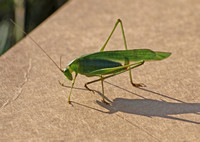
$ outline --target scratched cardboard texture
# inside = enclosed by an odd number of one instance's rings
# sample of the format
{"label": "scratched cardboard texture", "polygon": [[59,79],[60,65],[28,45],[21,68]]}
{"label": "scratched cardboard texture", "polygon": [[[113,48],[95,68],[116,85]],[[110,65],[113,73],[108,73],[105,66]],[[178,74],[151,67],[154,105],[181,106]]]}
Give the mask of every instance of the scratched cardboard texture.
{"label": "scratched cardboard texture", "polygon": [[[185,141],[200,141],[200,93],[200,73],[200,51],[200,2],[197,0],[165,0],[161,1],[153,0],[113,0],[109,1],[103,0],[73,0],[65,5],[33,31],[30,36],[35,39],[58,64],[60,56],[63,55],[62,60],[62,67],[66,66],[73,59],[81,55],[98,51],[102,46],[112,29],[117,19],[121,18],[124,24],[125,32],[129,49],[144,48],[148,48],[157,51],[163,51],[172,52],[172,56],[165,60],[157,62],[147,62],[142,66],[136,69],[132,70],[134,81],[138,83],[145,83],[147,87],[141,89],[132,87],[129,81],[128,72],[105,81],[105,95],[110,102],[110,106],[101,103],[101,87],[100,83],[95,83],[89,86],[97,92],[93,93],[88,91],[84,88],[84,83],[96,79],[78,75],[71,98],[72,105],[67,104],[67,98],[70,91],[70,87],[63,87],[58,84],[58,80],[63,81],[65,77],[39,49],[34,44],[28,37],[22,40],[0,58],[0,141],[7,141],[112,141]],[[118,27],[107,47],[105,50],[124,49],[120,28]],[[71,84],[68,80],[65,85],[70,86]]]}

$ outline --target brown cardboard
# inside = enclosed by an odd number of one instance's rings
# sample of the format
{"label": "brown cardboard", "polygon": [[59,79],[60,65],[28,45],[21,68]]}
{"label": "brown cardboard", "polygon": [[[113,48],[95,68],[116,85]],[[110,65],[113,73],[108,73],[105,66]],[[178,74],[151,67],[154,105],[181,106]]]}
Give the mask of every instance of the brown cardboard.
{"label": "brown cardboard", "polygon": [[[129,49],[139,49],[146,48],[158,51],[162,51],[171,52],[172,54],[168,59],[156,62],[147,62],[142,66],[133,70],[133,81],[139,83],[143,83],[148,87],[142,88],[138,88],[132,87],[129,80],[128,72],[104,81],[105,94],[108,101],[110,100],[110,106],[106,105],[101,102],[101,86],[99,82],[88,86],[96,91],[94,93],[87,91],[84,87],[84,83],[96,79],[78,75],[71,97],[72,105],[67,104],[67,98],[69,94],[71,83],[67,80],[64,87],[58,84],[58,80],[63,81],[65,77],[42,52],[35,45],[29,38],[25,38],[18,43],[0,58],[0,141],[123,141],[200,141],[200,93],[200,71],[200,53],[199,49],[200,43],[200,1],[191,0],[165,0],[161,1],[153,0],[112,0],[108,1],[104,0],[73,0],[65,5],[33,31],[30,35],[59,65],[60,56],[62,55],[62,67],[65,67],[72,60],[81,55],[96,52],[100,50],[110,33],[115,23],[118,18],[122,19]],[[118,27],[107,47],[106,50],[124,49],[120,27]]]}

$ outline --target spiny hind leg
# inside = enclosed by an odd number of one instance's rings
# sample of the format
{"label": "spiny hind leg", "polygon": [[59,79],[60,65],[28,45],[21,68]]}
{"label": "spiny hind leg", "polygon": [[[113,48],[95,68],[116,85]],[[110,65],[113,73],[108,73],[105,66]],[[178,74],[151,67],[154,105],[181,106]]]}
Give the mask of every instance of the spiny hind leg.
{"label": "spiny hind leg", "polygon": [[106,46],[113,34],[118,24],[120,23],[122,34],[125,48],[125,50],[127,50],[127,46],[126,41],[124,30],[122,22],[120,19],[118,19],[115,24],[115,25],[108,38],[101,49],[100,48],[100,52],[104,51],[104,50]]}

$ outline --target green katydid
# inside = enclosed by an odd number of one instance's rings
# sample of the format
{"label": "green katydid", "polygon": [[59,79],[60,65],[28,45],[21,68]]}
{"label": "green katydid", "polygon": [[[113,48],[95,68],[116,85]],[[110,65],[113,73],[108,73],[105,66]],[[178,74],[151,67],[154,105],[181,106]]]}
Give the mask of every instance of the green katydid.
{"label": "green katydid", "polygon": [[[132,69],[142,65],[145,61],[155,61],[164,59],[170,56],[172,54],[168,52],[161,52],[153,51],[149,49],[138,49],[128,50],[127,47],[122,21],[118,19],[113,29],[105,43],[99,52],[94,53],[80,56],[69,63],[67,67],[62,70],[49,55],[45,52],[43,48],[39,45],[29,36],[29,37],[52,61],[61,72],[65,75],[68,80],[72,81],[72,84],[69,96],[68,97],[68,103],[71,103],[70,99],[77,75],[80,74],[90,77],[96,76],[100,78],[86,83],[85,84],[85,88],[90,91],[93,91],[86,85],[99,81],[101,81],[102,88],[103,102],[107,103],[106,102],[104,96],[104,90],[103,81],[106,79],[122,73],[128,71],[129,71],[130,81],[132,85],[136,87],[141,87],[145,85],[143,84],[139,84],[133,83],[132,79],[131,70]],[[125,49],[126,50],[104,51],[104,50],[107,44],[114,32],[116,28],[119,23],[120,23],[122,32]],[[72,73],[75,72],[75,75],[73,79]],[[135,63],[130,64],[130,62],[132,62],[135,61]],[[64,81],[63,83],[59,83],[64,86]],[[28,34],[23,31],[26,36]],[[120,63],[124,61],[124,64]],[[13,21],[12,22],[15,24]]]}

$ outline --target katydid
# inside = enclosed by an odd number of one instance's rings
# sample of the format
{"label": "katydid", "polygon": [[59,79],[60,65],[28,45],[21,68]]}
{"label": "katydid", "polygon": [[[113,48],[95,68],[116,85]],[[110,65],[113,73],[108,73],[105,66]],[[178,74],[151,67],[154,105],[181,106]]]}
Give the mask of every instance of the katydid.
{"label": "katydid", "polygon": [[[100,78],[86,83],[85,84],[85,88],[90,91],[92,91],[87,85],[91,84],[98,81],[101,81],[102,89],[103,102],[106,103],[104,96],[104,92],[103,81],[106,79],[122,73],[128,71],[129,71],[129,75],[131,84],[136,87],[142,87],[145,85],[143,84],[139,84],[133,83],[132,79],[131,70],[132,69],[142,65],[146,61],[156,61],[164,59],[170,56],[172,54],[168,52],[163,52],[153,51],[149,49],[138,49],[128,50],[127,47],[125,35],[122,22],[120,19],[118,19],[113,29],[105,43],[99,52],[83,55],[77,58],[70,62],[66,68],[62,69],[55,62],[44,50],[41,46],[36,43],[30,36],[29,37],[50,59],[56,66],[66,77],[66,79],[72,81],[72,84],[70,92],[68,98],[68,102],[70,105],[70,99],[77,75],[80,74],[90,77],[96,76]],[[125,48],[125,50],[105,51],[104,50],[107,44],[114,32],[116,28],[119,23],[120,23],[122,32],[123,40]],[[72,73],[75,72],[74,78],[73,79]],[[130,64],[130,62],[132,62],[135,61],[135,63]],[[59,83],[64,86],[64,81],[63,83]],[[25,35],[29,35],[23,31]],[[15,24],[13,21],[12,22]]]}

